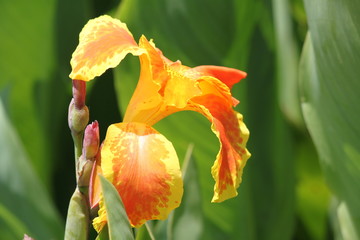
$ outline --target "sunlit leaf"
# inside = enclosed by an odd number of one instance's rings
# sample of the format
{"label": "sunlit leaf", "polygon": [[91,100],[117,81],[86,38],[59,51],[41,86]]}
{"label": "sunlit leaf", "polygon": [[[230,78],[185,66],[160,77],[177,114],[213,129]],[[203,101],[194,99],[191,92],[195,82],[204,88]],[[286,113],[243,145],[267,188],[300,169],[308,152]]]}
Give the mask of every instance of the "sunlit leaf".
{"label": "sunlit leaf", "polygon": [[107,180],[102,176],[100,176],[100,181],[104,196],[104,202],[107,213],[108,222],[108,226],[109,236],[110,240],[130,240],[134,239],[133,233],[124,207],[120,197],[117,191],[113,185]]}
{"label": "sunlit leaf", "polygon": [[[358,14],[360,10],[360,1],[344,1],[326,0],[314,1],[306,0],[305,4],[310,30],[310,34],[307,40],[308,47],[304,48],[302,59],[301,73],[302,89],[302,108],[306,123],[320,156],[326,179],[331,189],[340,203],[338,211],[344,213],[340,206],[346,206],[346,222],[352,222],[358,239],[360,235],[360,210],[359,205],[360,187],[360,144],[359,140],[360,132],[360,105],[356,104],[359,100],[360,83],[359,79],[360,71],[359,67],[360,59],[360,19]],[[340,224],[339,235],[346,239],[345,233],[349,231],[350,224]]]}
{"label": "sunlit leaf", "polygon": [[295,39],[294,31],[291,20],[290,1],[286,0],[272,0],[273,7],[275,30],[276,34],[275,36],[277,49],[276,53],[277,63],[277,76],[279,92],[278,96],[280,107],[286,116],[293,124],[299,128],[304,128],[304,125],[300,107],[298,83],[298,74],[299,51]]}
{"label": "sunlit leaf", "polygon": [[334,231],[335,229],[335,239],[340,240],[350,240],[355,239],[353,240],[359,239],[359,234],[358,236],[357,229],[358,227],[356,221],[353,221],[353,217],[351,215],[350,211],[345,202],[340,203],[336,200],[334,200],[333,207],[333,212],[331,220],[332,220]]}

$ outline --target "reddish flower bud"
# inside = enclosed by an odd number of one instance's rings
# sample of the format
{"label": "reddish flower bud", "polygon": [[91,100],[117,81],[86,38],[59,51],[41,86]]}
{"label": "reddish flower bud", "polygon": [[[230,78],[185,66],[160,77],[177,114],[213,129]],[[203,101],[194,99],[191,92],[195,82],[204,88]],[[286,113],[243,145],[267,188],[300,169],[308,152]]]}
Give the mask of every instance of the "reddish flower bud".
{"label": "reddish flower bud", "polygon": [[77,109],[81,109],[85,106],[86,90],[86,82],[81,80],[73,80],[72,83],[73,83],[73,87],[72,89],[75,106]]}
{"label": "reddish flower bud", "polygon": [[85,130],[83,144],[83,156],[87,159],[91,159],[95,157],[97,153],[98,152],[100,139],[99,138],[99,126],[97,121],[94,121],[94,122],[88,125]]}

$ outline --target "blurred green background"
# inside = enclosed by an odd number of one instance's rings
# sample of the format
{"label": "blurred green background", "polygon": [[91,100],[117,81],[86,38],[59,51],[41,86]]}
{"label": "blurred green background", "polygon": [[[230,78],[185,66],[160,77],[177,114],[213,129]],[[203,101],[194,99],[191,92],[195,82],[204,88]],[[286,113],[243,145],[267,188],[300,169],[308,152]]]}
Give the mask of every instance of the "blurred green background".
{"label": "blurred green background", "polygon": [[[172,60],[180,59],[183,64],[190,66],[210,64],[237,68],[248,72],[248,77],[234,87],[233,94],[241,102],[237,108],[244,116],[244,120],[250,130],[248,148],[252,155],[244,171],[243,182],[239,189],[239,196],[220,204],[211,204],[213,185],[210,170],[218,150],[218,141],[210,130],[210,125],[204,117],[192,112],[177,113],[156,124],[155,128],[173,142],[180,159],[184,159],[189,143],[194,146],[185,182],[185,192],[182,206],[175,211],[171,236],[165,231],[163,222],[154,223],[158,239],[267,239],[271,240],[292,239],[360,239],[360,51],[360,0],[156,0],[0,0],[0,233],[1,239],[21,239],[24,233],[38,239],[62,239],[68,203],[75,186],[72,139],[67,124],[67,108],[71,98],[70,58],[78,42],[78,34],[89,19],[106,13],[119,18],[126,23],[136,40],[143,34],[148,38],[152,38],[165,55]],[[102,140],[110,123],[120,122],[139,75],[138,58],[129,56],[120,66],[88,84],[87,104],[90,110],[90,119],[99,121]]]}

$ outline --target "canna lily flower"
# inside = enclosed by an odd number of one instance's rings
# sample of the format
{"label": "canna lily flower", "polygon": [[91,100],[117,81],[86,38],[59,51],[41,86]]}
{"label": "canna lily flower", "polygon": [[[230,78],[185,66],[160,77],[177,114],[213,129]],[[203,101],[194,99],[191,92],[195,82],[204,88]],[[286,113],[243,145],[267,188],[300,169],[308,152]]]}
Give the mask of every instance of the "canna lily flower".
{"label": "canna lily flower", "polygon": [[125,24],[108,16],[101,16],[88,22],[80,34],[80,42],[72,57],[71,63],[72,69],[70,77],[77,80],[89,81],[105,72],[109,68],[116,67],[128,53],[139,56],[141,67],[140,79],[127,109],[122,123],[117,123],[109,126],[106,136],[101,148],[100,155],[93,170],[90,192],[90,203],[93,207],[100,202],[99,216],[93,220],[94,228],[99,232],[107,221],[105,207],[103,206],[100,186],[98,182],[98,172],[104,175],[116,188],[122,199],[131,224],[135,227],[139,227],[148,220],[155,219],[165,219],[170,212],[180,204],[183,191],[183,186],[178,159],[172,143],[151,126],[172,113],[190,110],[198,112],[205,116],[212,124],[211,129],[219,139],[220,149],[211,171],[215,184],[212,202],[221,202],[237,195],[237,189],[240,185],[243,169],[250,154],[245,147],[250,133],[244,124],[242,115],[233,109],[239,102],[231,96],[231,87],[247,75],[242,71],[225,67],[211,66],[200,66],[192,68],[182,65],[180,61],[173,62],[165,57],[152,41],[148,41],[146,37],[141,35],[138,45]]}

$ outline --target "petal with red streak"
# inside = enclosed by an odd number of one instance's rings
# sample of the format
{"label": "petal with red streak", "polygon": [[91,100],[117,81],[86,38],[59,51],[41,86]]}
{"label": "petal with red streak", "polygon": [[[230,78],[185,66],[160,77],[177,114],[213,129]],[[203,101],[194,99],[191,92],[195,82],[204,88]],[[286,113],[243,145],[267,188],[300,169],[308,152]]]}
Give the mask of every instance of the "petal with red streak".
{"label": "petal with red streak", "polygon": [[214,194],[212,202],[221,202],[237,195],[237,190],[242,180],[242,172],[248,159],[251,155],[246,148],[246,144],[249,136],[249,132],[244,123],[242,115],[233,110],[231,106],[218,96],[209,94],[204,96],[198,97],[193,99],[193,110],[200,112],[208,118],[212,123],[212,131],[218,136],[220,143],[220,149],[215,162],[212,168],[212,174],[214,179],[215,179]]}
{"label": "petal with red streak", "polygon": [[[114,184],[122,199],[131,224],[136,227],[141,226],[145,221],[153,219],[165,219],[171,210],[179,206],[183,191],[183,187],[178,159],[175,151],[171,143],[162,135],[152,128],[145,124],[141,123],[120,123],[111,125],[108,129],[106,137],[101,150],[101,166],[103,175]],[[104,219],[105,210],[100,205],[99,216],[94,222],[95,226],[102,219]]]}
{"label": "petal with red streak", "polygon": [[144,52],[143,49],[139,48],[127,26],[119,20],[106,15],[104,15],[91,20],[85,25],[80,34],[79,40],[79,44],[72,56],[71,62],[72,70],[69,78],[74,79],[88,81],[104,73],[107,69],[116,67],[120,62],[128,53],[132,53],[134,55],[140,55]]}

